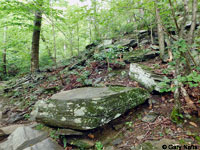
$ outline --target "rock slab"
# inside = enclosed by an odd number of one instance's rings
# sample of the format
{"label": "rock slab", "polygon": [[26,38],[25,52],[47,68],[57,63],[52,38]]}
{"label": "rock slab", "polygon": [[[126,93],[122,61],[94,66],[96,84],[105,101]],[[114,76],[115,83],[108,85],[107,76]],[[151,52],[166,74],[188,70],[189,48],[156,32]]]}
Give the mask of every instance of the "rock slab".
{"label": "rock slab", "polygon": [[164,81],[164,78],[161,76],[154,73],[149,69],[146,69],[149,67],[144,66],[134,63],[130,64],[130,66],[129,75],[131,79],[138,82],[147,89],[151,92],[154,90],[158,91],[159,93],[161,89],[162,88],[159,84],[159,82]]}
{"label": "rock slab", "polygon": [[118,117],[124,113],[128,110],[137,106],[145,102],[149,97],[149,92],[144,89],[140,88],[122,87],[105,87],[95,88],[91,87],[75,89],[58,93],[54,95],[48,100],[42,100],[37,102],[35,106],[35,110],[31,114],[36,116],[36,120],[45,124],[53,126],[67,128],[83,130],[93,129],[103,125]]}
{"label": "rock slab", "polygon": [[0,144],[0,150],[42,150],[62,150],[62,148],[58,145],[52,141],[53,140],[46,138],[48,137],[47,134],[44,133],[40,131],[34,130],[32,128],[28,127],[18,127],[8,138],[8,140]]}

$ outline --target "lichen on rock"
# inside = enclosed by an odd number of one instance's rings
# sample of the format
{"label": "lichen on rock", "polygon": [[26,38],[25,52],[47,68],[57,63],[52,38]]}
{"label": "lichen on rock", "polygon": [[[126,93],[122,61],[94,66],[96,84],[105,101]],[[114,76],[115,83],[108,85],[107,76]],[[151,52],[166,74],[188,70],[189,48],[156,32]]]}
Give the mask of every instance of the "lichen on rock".
{"label": "lichen on rock", "polygon": [[128,110],[137,106],[145,102],[149,98],[149,94],[146,90],[141,88],[121,87],[109,87],[93,88],[93,87],[74,89],[69,91],[65,91],[58,93],[54,95],[48,100],[44,100],[40,101],[35,105],[36,107],[37,113],[36,117],[37,121],[41,122],[48,125],[59,127],[77,129],[84,130],[93,129],[97,127],[101,126],[120,116],[120,115],[124,113]]}

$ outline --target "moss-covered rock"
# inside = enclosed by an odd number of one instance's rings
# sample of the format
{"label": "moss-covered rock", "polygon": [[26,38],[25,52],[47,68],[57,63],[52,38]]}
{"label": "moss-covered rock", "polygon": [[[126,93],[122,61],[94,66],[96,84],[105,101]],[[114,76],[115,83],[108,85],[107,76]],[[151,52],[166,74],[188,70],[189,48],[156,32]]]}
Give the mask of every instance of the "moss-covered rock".
{"label": "moss-covered rock", "polygon": [[159,51],[153,51],[149,49],[144,49],[146,50],[137,50],[130,52],[126,53],[124,56],[124,60],[128,62],[140,62],[155,58],[155,57],[159,55]]}
{"label": "moss-covered rock", "polygon": [[150,68],[149,70],[148,67],[144,66],[134,63],[130,64],[130,66],[129,75],[131,79],[138,82],[147,89],[151,92],[154,90],[158,91],[159,93],[161,89],[162,88],[158,83],[165,80],[164,79],[163,77],[152,72]]}
{"label": "moss-covered rock", "polygon": [[118,117],[128,110],[137,106],[145,102],[149,97],[149,93],[145,90],[141,88],[121,87],[105,87],[97,88],[89,87],[87,88],[82,88],[65,91],[59,93],[54,95],[48,100],[45,101],[43,100],[36,103],[34,112],[36,116],[36,120],[45,124],[53,126],[60,127],[76,129],[84,130],[91,129],[98,127],[105,124]]}

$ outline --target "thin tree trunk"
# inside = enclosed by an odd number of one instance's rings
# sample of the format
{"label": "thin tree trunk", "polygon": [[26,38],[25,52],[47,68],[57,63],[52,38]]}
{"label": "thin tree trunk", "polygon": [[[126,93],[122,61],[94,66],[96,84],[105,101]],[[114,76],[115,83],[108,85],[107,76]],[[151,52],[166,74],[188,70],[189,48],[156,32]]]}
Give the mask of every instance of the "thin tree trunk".
{"label": "thin tree trunk", "polygon": [[155,44],[154,43],[153,30],[152,22],[151,21],[151,25],[150,30],[151,28],[150,32],[151,40],[151,44]]}
{"label": "thin tree trunk", "polygon": [[90,39],[90,44],[92,41],[92,33],[91,26],[91,22],[89,27]]}
{"label": "thin tree trunk", "polygon": [[97,0],[93,0],[92,2],[94,13],[93,17],[94,15],[94,24],[95,36],[95,40],[97,40],[99,35],[98,31],[97,22]]}
{"label": "thin tree trunk", "polygon": [[79,31],[79,23],[77,21],[77,45],[78,55],[79,57],[80,51],[80,47],[79,46],[80,42]]}
{"label": "thin tree trunk", "polygon": [[168,53],[169,57],[168,62],[170,62],[174,59],[173,58],[172,52],[170,46],[171,48],[171,43],[169,37],[168,36],[164,36],[167,38],[165,40],[167,44],[168,49]]}
{"label": "thin tree trunk", "polygon": [[157,6],[156,7],[156,13],[157,25],[158,35],[159,45],[160,53],[160,57],[163,61],[164,52],[165,48],[164,41],[164,34],[163,30],[160,16],[160,12]]}
{"label": "thin tree trunk", "polygon": [[194,33],[196,26],[197,11],[198,7],[198,0],[193,0],[192,9],[192,22],[189,33],[189,44],[192,44],[194,40]]}
{"label": "thin tree trunk", "polygon": [[50,49],[48,45],[49,44],[46,40],[43,34],[41,34],[41,38],[44,43],[46,44],[46,48],[48,52],[49,58],[53,60],[52,54]]}
{"label": "thin tree trunk", "polygon": [[178,25],[177,21],[174,10],[173,5],[171,1],[172,0],[169,0],[171,12],[172,12],[172,16],[175,24],[178,32],[180,31],[180,29]]}
{"label": "thin tree trunk", "polygon": [[4,42],[3,40],[4,45],[3,56],[3,71],[4,75],[7,75],[7,50],[6,46],[7,38],[7,27],[4,27]]}
{"label": "thin tree trunk", "polygon": [[31,58],[31,71],[32,73],[38,70],[39,70],[39,49],[40,35],[41,27],[42,19],[42,15],[41,11],[37,10],[35,13],[34,29],[33,30],[32,43]]}
{"label": "thin tree trunk", "polygon": [[54,20],[53,15],[53,10],[52,12],[53,6],[53,0],[50,1],[51,7],[51,14],[52,20],[51,18],[52,24],[52,28],[53,36],[53,40],[54,54],[54,58],[55,66],[57,63],[57,54],[56,56],[57,52],[56,45],[56,41],[55,28]]}
{"label": "thin tree trunk", "polygon": [[73,40],[72,37],[73,39],[72,31],[70,31],[70,45],[71,57],[73,57]]}

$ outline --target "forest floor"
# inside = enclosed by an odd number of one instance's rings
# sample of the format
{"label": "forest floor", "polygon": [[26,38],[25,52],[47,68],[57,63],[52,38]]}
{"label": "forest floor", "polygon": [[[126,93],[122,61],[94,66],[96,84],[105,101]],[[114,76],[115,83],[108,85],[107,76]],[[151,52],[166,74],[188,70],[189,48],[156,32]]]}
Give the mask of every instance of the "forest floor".
{"label": "forest floor", "polygon": [[[174,123],[170,118],[171,111],[174,105],[173,92],[163,93],[163,94],[153,92],[148,104],[148,102],[136,108],[130,110],[120,117],[112,121],[106,125],[97,129],[85,132],[84,137],[94,142],[100,141],[104,145],[105,149],[109,146],[115,150],[128,150],[132,149],[137,145],[149,140],[157,140],[165,138],[169,139],[173,139],[182,144],[195,145],[200,145],[200,119],[197,114],[186,116],[184,116],[181,123],[179,124]],[[136,82],[131,80],[128,75],[129,69],[129,63],[122,67],[111,64],[112,70],[108,72],[106,62],[95,62],[95,61],[83,66],[79,66],[71,71],[65,68],[70,66],[61,67],[45,72],[41,72],[40,74],[30,78],[27,76],[20,79],[21,80],[6,82],[11,86],[7,88],[7,93],[3,95],[7,102],[1,105],[4,105],[2,112],[5,122],[1,122],[1,127],[10,125],[11,124],[25,124],[30,123],[29,116],[32,107],[38,99],[42,99],[50,97],[55,93],[61,90],[68,90],[81,87],[90,86],[103,86],[116,85],[134,87],[139,87],[140,85]],[[167,76],[168,78],[172,78],[174,74],[167,73],[163,73],[163,70],[167,68],[167,64],[160,61],[158,57],[141,63],[153,69],[156,73]],[[193,99],[195,104],[200,105],[197,101],[200,91],[199,87],[193,89],[186,87],[189,94]],[[63,146],[63,143],[61,139],[56,139],[59,144]],[[69,150],[74,147],[69,145],[65,150]],[[186,106],[182,97],[182,107]],[[66,85],[62,85],[64,81]]]}

